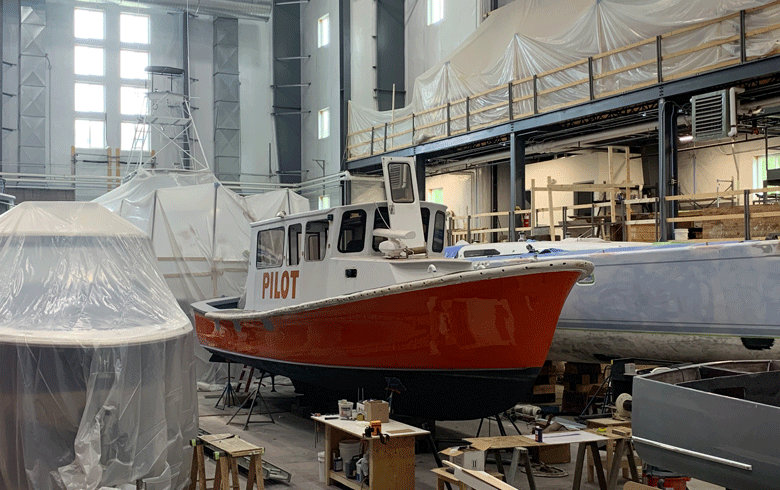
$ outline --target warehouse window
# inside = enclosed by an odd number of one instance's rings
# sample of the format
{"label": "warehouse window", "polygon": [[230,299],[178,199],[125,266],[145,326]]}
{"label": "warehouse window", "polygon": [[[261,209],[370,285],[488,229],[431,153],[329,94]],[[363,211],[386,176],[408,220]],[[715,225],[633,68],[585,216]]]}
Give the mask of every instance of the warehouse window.
{"label": "warehouse window", "polygon": [[103,84],[81,83],[75,83],[75,111],[81,112],[105,113],[105,87]]}
{"label": "warehouse window", "polygon": [[78,148],[84,148],[101,149],[106,147],[105,126],[105,122],[97,120],[75,119],[75,146]]}
{"label": "warehouse window", "polygon": [[318,47],[323,47],[329,45],[330,35],[330,30],[329,15],[327,14],[319,18],[318,23]]}
{"label": "warehouse window", "polygon": [[122,86],[120,89],[120,110],[122,115],[143,115],[147,114],[146,99],[146,90],[144,87],[126,86]]}
{"label": "warehouse window", "polygon": [[427,13],[428,25],[431,25],[437,23],[443,19],[444,15],[444,0],[428,0],[428,6]]}
{"label": "warehouse window", "polygon": [[76,45],[74,51],[74,66],[76,75],[97,76],[104,76],[104,49],[100,47],[95,47]]}
{"label": "warehouse window", "polygon": [[148,79],[148,73],[144,70],[149,64],[149,51],[123,50],[120,51],[120,75],[122,79]]}
{"label": "warehouse window", "polygon": [[329,108],[326,108],[319,111],[318,116],[318,135],[319,139],[323,139],[329,137],[330,133],[330,121]]}
{"label": "warehouse window", "polygon": [[105,13],[102,11],[77,8],[74,12],[74,36],[78,39],[90,39],[103,40],[105,37]]}
{"label": "warehouse window", "polygon": [[[764,188],[764,181],[767,180],[767,170],[775,170],[780,169],[780,153],[776,153],[774,154],[769,154],[768,159],[768,164],[765,156],[763,155],[753,158],[753,188]],[[769,195],[778,195],[778,192],[770,192]]]}
{"label": "warehouse window", "polygon": [[120,16],[120,40],[122,43],[143,44],[149,44],[150,40],[150,21],[149,16],[122,13]]}
{"label": "warehouse window", "polygon": [[440,204],[444,204],[443,195],[443,188],[438,188],[434,189],[428,189],[428,196],[427,201]]}
{"label": "warehouse window", "polygon": [[120,127],[121,151],[141,151],[139,150],[150,151],[150,145],[149,126],[145,124],[141,124],[134,122],[122,122]]}

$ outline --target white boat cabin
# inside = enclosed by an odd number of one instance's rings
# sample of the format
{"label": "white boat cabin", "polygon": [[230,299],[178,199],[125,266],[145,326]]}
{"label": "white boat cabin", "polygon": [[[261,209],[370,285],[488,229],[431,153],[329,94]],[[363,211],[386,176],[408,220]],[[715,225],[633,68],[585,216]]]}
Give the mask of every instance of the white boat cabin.
{"label": "white boat cabin", "polygon": [[386,165],[385,171],[389,202],[355,204],[276,218],[252,225],[252,257],[247,282],[247,309],[252,310],[289,306],[301,303],[471,269],[469,261],[444,258],[446,205],[419,201],[411,162],[395,160]]}

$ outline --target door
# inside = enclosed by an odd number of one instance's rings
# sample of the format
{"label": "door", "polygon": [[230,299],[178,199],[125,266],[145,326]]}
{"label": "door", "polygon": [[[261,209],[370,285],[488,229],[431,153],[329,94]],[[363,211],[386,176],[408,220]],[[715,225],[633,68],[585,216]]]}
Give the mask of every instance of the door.
{"label": "door", "polygon": [[415,233],[412,238],[403,240],[404,244],[410,248],[425,247],[425,237],[423,233],[422,222],[417,184],[416,179],[414,158],[406,157],[382,157],[382,163],[391,229],[397,231],[411,231]]}

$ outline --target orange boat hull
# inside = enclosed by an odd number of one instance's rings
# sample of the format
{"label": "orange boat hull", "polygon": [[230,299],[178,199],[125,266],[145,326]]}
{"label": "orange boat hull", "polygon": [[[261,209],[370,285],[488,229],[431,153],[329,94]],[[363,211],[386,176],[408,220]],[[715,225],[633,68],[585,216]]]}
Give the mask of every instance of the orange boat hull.
{"label": "orange boat hull", "polygon": [[[364,388],[384,391],[386,377],[397,377],[408,391],[393,402],[397,411],[432,418],[474,418],[500,412],[529,396],[532,384],[547,356],[560,312],[571,288],[580,277],[580,270],[563,270],[514,276],[500,276],[489,279],[407,291],[268,318],[215,322],[205,316],[206,311],[195,307],[196,331],[204,347],[228,359],[257,366],[270,372],[287,376],[297,382],[348,389]],[[452,404],[464,405],[467,399],[475,399],[475,406],[455,409]]]}

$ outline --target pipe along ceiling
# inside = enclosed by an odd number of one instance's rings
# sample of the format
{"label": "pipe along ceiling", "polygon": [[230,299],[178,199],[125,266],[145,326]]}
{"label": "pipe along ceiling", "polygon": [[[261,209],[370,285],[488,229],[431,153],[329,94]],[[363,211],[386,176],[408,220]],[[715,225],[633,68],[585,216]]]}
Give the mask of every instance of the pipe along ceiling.
{"label": "pipe along ceiling", "polygon": [[[228,17],[253,20],[268,21],[271,14],[272,5],[271,0],[107,0],[111,4],[132,8],[144,7],[160,9],[175,12],[187,12],[218,17]],[[106,0],[87,0],[96,3],[106,3]]]}

